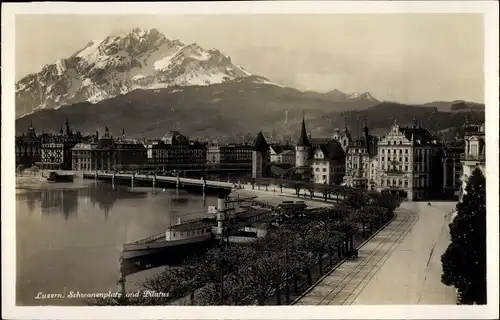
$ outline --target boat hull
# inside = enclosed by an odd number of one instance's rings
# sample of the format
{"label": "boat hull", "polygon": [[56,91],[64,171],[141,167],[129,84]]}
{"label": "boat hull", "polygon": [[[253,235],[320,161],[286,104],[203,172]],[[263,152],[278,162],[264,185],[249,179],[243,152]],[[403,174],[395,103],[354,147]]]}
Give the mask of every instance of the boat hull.
{"label": "boat hull", "polygon": [[73,182],[74,180],[74,176],[71,174],[59,174],[55,172],[50,172],[48,177],[45,179],[49,182]]}
{"label": "boat hull", "polygon": [[146,243],[131,243],[123,245],[122,254],[122,259],[128,259],[137,258],[157,254],[164,254],[172,258],[172,262],[177,261],[179,257],[181,258],[191,251],[195,251],[200,248],[206,248],[212,240],[212,237],[198,237],[200,238],[188,239],[181,241],[167,241],[165,240]]}

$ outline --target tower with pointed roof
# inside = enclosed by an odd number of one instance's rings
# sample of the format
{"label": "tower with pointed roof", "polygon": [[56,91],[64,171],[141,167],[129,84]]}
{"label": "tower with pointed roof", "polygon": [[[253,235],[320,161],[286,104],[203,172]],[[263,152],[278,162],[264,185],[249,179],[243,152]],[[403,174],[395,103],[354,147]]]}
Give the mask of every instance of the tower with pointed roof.
{"label": "tower with pointed roof", "polygon": [[65,132],[66,136],[70,136],[71,135],[71,131],[67,117],[65,123],[66,130]]}
{"label": "tower with pointed roof", "polygon": [[309,161],[308,161],[310,157],[311,143],[308,138],[306,128],[305,121],[304,116],[302,120],[301,132],[298,140],[296,146],[296,168],[303,169],[309,166]]}
{"label": "tower with pointed roof", "polygon": [[342,129],[342,132],[340,136],[340,140],[337,141],[339,141],[341,145],[343,150],[347,153],[347,150],[348,146],[352,139],[351,140],[351,135],[349,130],[348,127],[348,119],[346,115],[344,119],[345,121],[345,126],[343,131]]}
{"label": "tower with pointed roof", "polygon": [[260,131],[257,136],[254,142],[252,153],[252,177],[255,179],[263,177],[265,175],[267,167],[269,163],[269,146],[266,140],[261,131]]}

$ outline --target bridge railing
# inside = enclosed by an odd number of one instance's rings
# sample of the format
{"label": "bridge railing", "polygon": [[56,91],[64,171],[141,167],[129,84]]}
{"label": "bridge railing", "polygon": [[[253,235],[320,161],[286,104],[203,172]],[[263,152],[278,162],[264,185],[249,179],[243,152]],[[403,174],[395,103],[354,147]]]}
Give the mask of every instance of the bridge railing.
{"label": "bridge railing", "polygon": [[[113,176],[116,178],[124,178],[131,179],[133,175],[134,178],[139,180],[144,179],[153,179],[154,175],[130,174],[110,173],[102,172],[98,172],[98,177],[112,178]],[[156,179],[160,181],[169,181],[174,182],[178,179],[180,183],[185,183],[199,185],[203,184],[203,180],[199,179],[186,178],[180,177],[179,178],[171,176],[164,176],[156,175]],[[234,183],[225,182],[217,181],[205,180],[207,186],[232,187],[234,186]],[[95,172],[83,172],[83,176],[89,176],[93,177],[95,174]]]}

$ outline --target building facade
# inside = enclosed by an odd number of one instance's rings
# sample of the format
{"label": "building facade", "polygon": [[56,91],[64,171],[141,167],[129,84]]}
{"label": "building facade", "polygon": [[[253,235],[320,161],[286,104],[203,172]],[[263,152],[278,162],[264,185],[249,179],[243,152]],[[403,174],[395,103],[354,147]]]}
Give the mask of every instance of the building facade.
{"label": "building facade", "polygon": [[154,141],[147,146],[147,153],[148,163],[160,167],[166,167],[174,165],[176,166],[185,165],[204,165],[207,161],[207,150],[206,145],[196,141],[190,141],[188,138],[176,131],[173,131],[169,134],[168,134],[162,139],[158,141]]}
{"label": "building facade", "polygon": [[478,124],[469,124],[467,120],[464,127],[465,137],[464,135],[465,143],[465,151],[462,158],[463,173],[461,181],[462,182],[459,200],[461,201],[466,193],[466,187],[469,179],[475,169],[478,168],[486,175],[486,148],[485,125],[484,123]]}
{"label": "building facade", "polygon": [[236,166],[240,165],[245,166],[249,166],[252,164],[252,160],[253,146],[244,144],[245,145],[214,145],[208,146],[207,151],[207,157],[206,159],[208,164],[216,165],[225,164],[232,164]]}
{"label": "building facade", "polygon": [[350,143],[352,139],[347,123],[347,117],[345,117],[345,126],[343,130],[340,130],[340,128],[335,128],[333,132],[332,139],[337,141],[341,144],[342,148],[347,155],[347,150]]}
{"label": "building facade", "polygon": [[37,136],[32,124],[31,122],[27,133],[20,136],[16,136],[15,141],[15,156],[16,166],[22,165],[26,168],[30,167],[41,161],[41,137]]}
{"label": "building facade", "polygon": [[345,154],[339,141],[331,140],[325,144],[322,144],[314,147],[313,156],[310,162],[311,170],[311,182],[320,184],[339,185],[341,184],[345,173]]}
{"label": "building facade", "polygon": [[313,156],[312,152],[313,150],[312,145],[307,135],[306,127],[305,122],[305,118],[302,119],[301,132],[295,148],[295,152],[296,160],[295,158],[296,172],[303,177],[302,178],[306,180],[310,180],[311,174],[310,160]]}
{"label": "building facade", "polygon": [[343,182],[346,186],[365,189],[369,189],[370,185],[369,177],[371,168],[370,165],[370,160],[377,154],[378,138],[369,134],[369,130],[365,123],[362,136],[356,139],[354,139],[348,142],[346,156],[346,171]]}
{"label": "building facade", "polygon": [[460,139],[450,141],[446,141],[443,143],[442,156],[442,167],[443,176],[442,180],[443,196],[446,198],[458,198],[460,195],[462,184],[462,177],[463,173],[461,161],[464,155],[465,145],[465,140]]}
{"label": "building facade", "polygon": [[280,164],[289,164],[293,166],[295,165],[295,151],[293,146],[273,144],[269,146],[270,158],[270,162]]}
{"label": "building facade", "polygon": [[254,142],[252,153],[252,178],[257,179],[268,175],[268,166],[270,162],[270,148],[262,132],[259,132]]}
{"label": "building facade", "polygon": [[367,170],[368,176],[367,175],[368,181],[368,190],[372,191],[376,190],[377,184],[379,180],[379,173],[378,171],[379,167],[378,162],[378,158],[377,154],[370,158],[370,159],[368,163],[368,167],[369,169]]}
{"label": "building facade", "polygon": [[104,135],[100,138],[96,134],[96,141],[89,143],[79,143],[72,148],[72,169],[76,171],[114,171],[123,168],[127,168],[138,167],[146,163],[147,151],[143,144],[132,141],[125,140],[123,134],[121,139],[114,139],[106,126]]}
{"label": "building facade", "polygon": [[378,180],[377,187],[379,191],[386,192],[397,193],[404,198],[410,200],[419,200],[427,198],[432,195],[432,191],[436,186],[433,182],[433,172],[436,176],[436,170],[443,165],[437,165],[436,161],[440,147],[435,139],[427,129],[417,126],[415,120],[412,127],[400,127],[395,120],[393,125],[387,135],[380,140],[378,144]]}
{"label": "building facade", "polygon": [[69,125],[68,120],[65,121],[66,128],[64,132],[61,126],[59,134],[50,137],[46,139],[42,139],[42,150],[40,166],[44,169],[67,170],[72,170],[72,148],[77,144],[81,142],[83,138],[79,132],[73,132]]}

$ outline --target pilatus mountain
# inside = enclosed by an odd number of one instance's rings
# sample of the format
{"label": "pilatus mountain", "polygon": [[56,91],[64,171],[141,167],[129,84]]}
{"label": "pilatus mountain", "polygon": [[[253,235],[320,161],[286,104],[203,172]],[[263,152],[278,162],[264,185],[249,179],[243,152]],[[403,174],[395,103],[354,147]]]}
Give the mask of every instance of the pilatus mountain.
{"label": "pilatus mountain", "polygon": [[[176,129],[192,136],[231,136],[239,133],[254,133],[260,130],[270,131],[274,130],[293,135],[297,129],[304,109],[310,122],[313,134],[323,134],[332,130],[333,126],[344,125],[344,117],[348,116],[348,125],[353,128],[359,125],[360,118],[368,118],[372,128],[387,127],[395,116],[410,124],[413,116],[432,127],[432,123],[450,133],[460,126],[464,119],[464,110],[484,120],[484,105],[462,102],[434,102],[418,106],[411,106],[379,101],[369,93],[345,93],[337,89],[325,93],[302,91],[277,84],[260,75],[253,74],[216,49],[206,50],[194,43],[185,45],[181,41],[168,39],[156,29],[149,30],[135,28],[128,34],[107,36],[104,40],[92,41],[71,56],[45,66],[38,73],[27,75],[16,83],[16,132],[24,132],[31,122],[39,129],[55,132],[67,117],[74,128],[86,134],[108,125],[117,133],[124,128],[130,136],[141,137],[162,136],[166,131]],[[397,106],[389,111],[388,106]]]}

